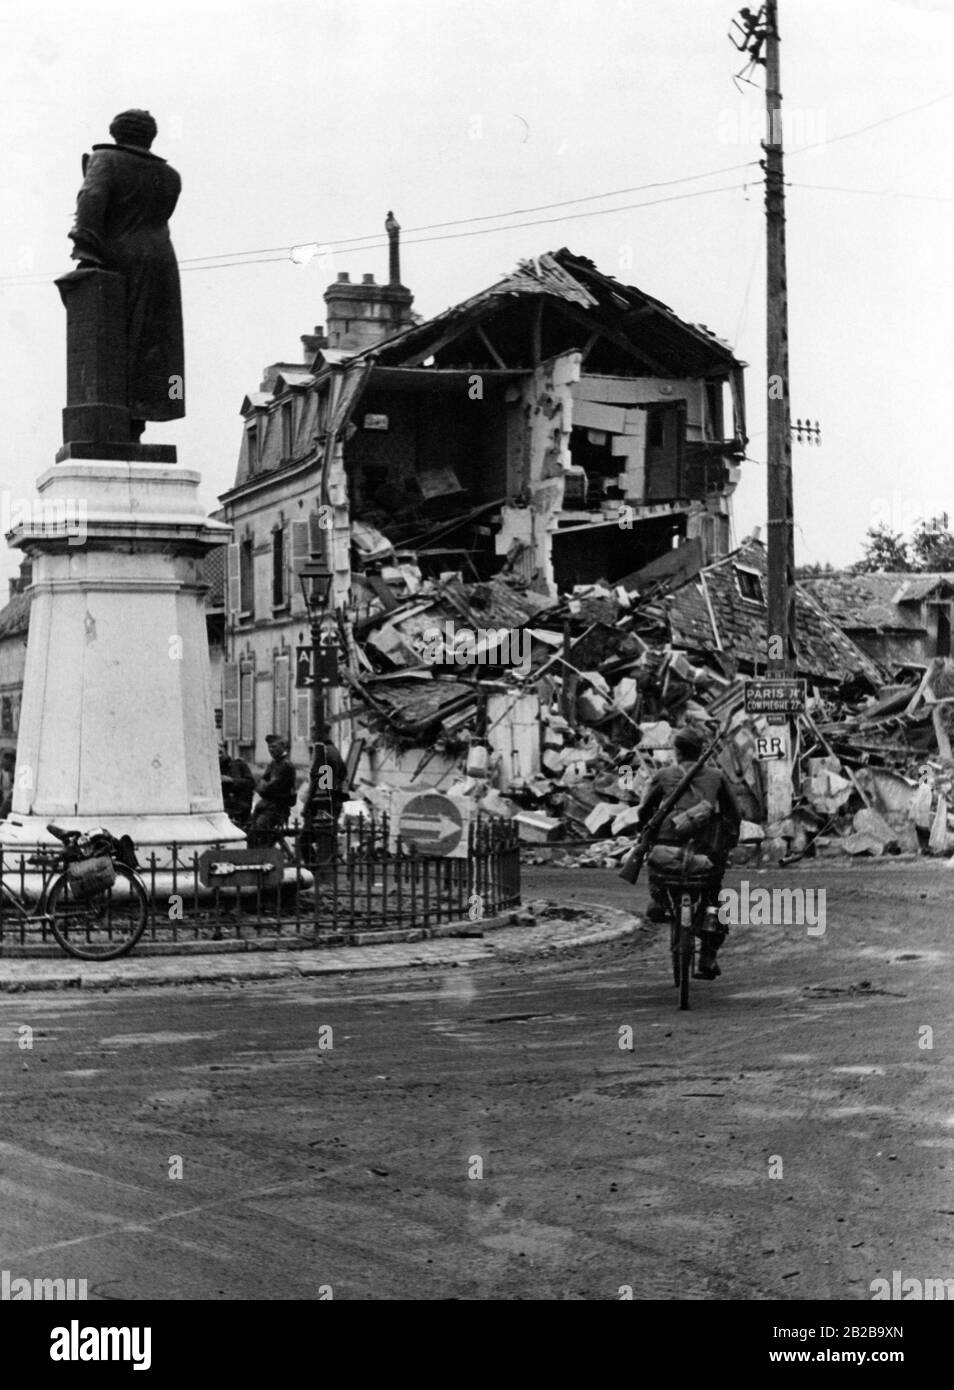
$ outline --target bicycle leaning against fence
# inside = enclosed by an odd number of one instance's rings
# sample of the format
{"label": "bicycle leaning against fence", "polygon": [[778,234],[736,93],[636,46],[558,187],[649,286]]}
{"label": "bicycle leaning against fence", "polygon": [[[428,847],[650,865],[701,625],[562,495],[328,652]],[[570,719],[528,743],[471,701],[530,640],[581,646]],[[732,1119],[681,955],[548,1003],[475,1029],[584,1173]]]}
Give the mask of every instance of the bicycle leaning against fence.
{"label": "bicycle leaning against fence", "polygon": [[49,928],[60,947],[71,956],[85,960],[113,960],[129,953],[142,936],[148,917],[148,894],[138,871],[133,842],[126,835],[119,841],[105,830],[86,835],[76,830],[65,830],[51,823],[46,829],[62,842],[62,848],[42,847],[24,862],[41,870],[41,887],[38,894],[26,891],[24,880],[30,875],[20,872],[20,891],[10,886],[7,877],[0,877],[4,910],[12,907],[21,926],[38,923]]}

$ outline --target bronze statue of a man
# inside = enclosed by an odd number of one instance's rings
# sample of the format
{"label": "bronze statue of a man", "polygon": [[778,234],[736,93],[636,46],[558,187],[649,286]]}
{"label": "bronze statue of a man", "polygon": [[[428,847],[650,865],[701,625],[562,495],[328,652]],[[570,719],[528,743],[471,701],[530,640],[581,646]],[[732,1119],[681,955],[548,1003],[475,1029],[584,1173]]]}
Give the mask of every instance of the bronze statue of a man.
{"label": "bronze statue of a man", "polygon": [[168,225],[181,191],[181,177],[167,162],[149,150],[157,132],[156,122],[147,111],[129,110],[117,115],[108,129],[115,143],[94,145],[92,154],[83,156],[84,181],[78,196],[75,223],[69,235],[74,245],[72,259],[80,261],[80,269],[99,269],[119,273],[125,279],[126,393],[133,440],[139,438],[147,420],[160,421],[182,418],[185,414],[183,328],[178,267]]}

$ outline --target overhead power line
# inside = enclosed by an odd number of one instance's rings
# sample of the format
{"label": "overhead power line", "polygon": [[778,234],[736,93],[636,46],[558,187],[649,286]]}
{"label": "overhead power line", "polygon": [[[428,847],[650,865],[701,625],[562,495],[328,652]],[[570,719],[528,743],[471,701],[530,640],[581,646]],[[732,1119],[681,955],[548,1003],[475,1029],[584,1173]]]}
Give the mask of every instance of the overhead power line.
{"label": "overhead power line", "polygon": [[[673,179],[656,181],[621,189],[492,214],[481,215],[402,229],[402,238],[416,233],[466,225],[475,222],[491,221],[590,202],[694,181],[755,166],[760,161],[754,159],[743,162]],[[211,256],[187,258],[181,264],[205,260],[229,258],[233,256],[268,254],[275,252],[288,252],[288,245],[283,245],[243,252],[232,252]],[[321,242],[323,248],[334,249],[353,245],[358,242],[375,241],[381,236],[376,232],[364,236]]]}
{"label": "overhead power line", "polygon": [[901,192],[902,191],[861,189],[834,185],[793,182],[788,184],[789,187],[831,192],[837,192],[869,196],[947,203],[954,203],[954,196],[949,196]]}
{"label": "overhead power line", "polygon": [[[635,203],[573,213],[550,218],[537,219],[494,227],[472,228],[468,230],[423,237],[402,237],[402,247],[507,231],[617,213],[729,191],[736,191],[746,187],[741,182]],[[280,248],[284,254],[271,256],[260,256],[254,259],[230,260],[225,257],[218,263],[191,264],[186,260],[178,262],[183,273],[279,262],[289,260],[289,248]],[[44,274],[35,271],[31,276],[0,281],[0,286],[4,283],[32,284],[47,283],[55,272]],[[355,253],[387,248],[389,244],[386,239],[350,249]],[[320,243],[322,249],[331,248],[332,243]],[[341,254],[350,254],[348,248]]]}
{"label": "overhead power line", "polygon": [[[704,189],[643,202],[581,212],[495,227],[479,228],[433,236],[402,239],[402,247],[509,231],[517,229],[601,216],[711,195],[728,191],[737,191],[743,188],[744,184],[731,184],[709,189]],[[226,261],[219,265],[183,265],[183,272],[224,268],[249,264],[264,263],[260,261]],[[358,248],[361,252],[387,248],[389,242],[383,240],[376,243]],[[264,259],[271,261],[288,260],[287,251],[284,256],[269,257]]]}
{"label": "overhead power line", "polygon": [[937,105],[954,97],[954,89],[926,101],[847,132],[806,145],[786,150],[786,158],[814,149],[843,141],[869,132],[886,124]]}
{"label": "overhead power line", "polygon": [[[480,228],[433,237],[415,236],[420,233],[525,215],[654,189],[675,186],[759,166],[760,160],[754,159],[693,174],[524,208],[407,228],[402,239],[404,246],[574,220],[582,217],[606,215],[737,188],[744,185],[733,184],[645,202],[522,222],[510,222],[496,227]],[[319,246],[323,249],[347,254],[349,249],[360,251],[381,249],[389,244],[376,233],[322,242],[306,237],[297,242],[276,246],[182,258],[179,263],[182,270],[219,269],[233,266],[275,263],[289,259],[290,252],[297,246]],[[787,158],[862,135],[887,124],[935,106],[954,97],[953,89],[928,100],[852,130],[787,151]],[[953,201],[932,195],[873,190],[848,190],[835,185],[801,185],[802,187],[931,201]],[[61,271],[30,272],[0,277],[0,285],[26,285],[47,283]]]}

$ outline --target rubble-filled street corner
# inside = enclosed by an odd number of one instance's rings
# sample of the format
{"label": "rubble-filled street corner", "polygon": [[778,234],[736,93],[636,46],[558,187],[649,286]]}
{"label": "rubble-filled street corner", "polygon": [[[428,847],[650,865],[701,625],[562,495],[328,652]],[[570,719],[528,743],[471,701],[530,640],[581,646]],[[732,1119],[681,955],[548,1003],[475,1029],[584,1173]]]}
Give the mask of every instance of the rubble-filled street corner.
{"label": "rubble-filled street corner", "polygon": [[[944,1353],[935,1302],[954,1301],[954,944],[954,491],[947,448],[954,293],[949,230],[954,0],[662,0],[654,5],[595,0],[170,0],[146,13],[119,0],[50,0],[11,21],[1,62],[8,130],[0,240],[0,364],[9,386],[0,482],[0,1319],[22,1379],[60,1363],[107,1362],[163,1376],[312,1374],[316,1337],[342,1345],[342,1303],[614,1301],[642,1363],[762,1375],[777,1364],[897,1365],[926,1376]],[[298,1304],[324,1304],[301,1333]]]}

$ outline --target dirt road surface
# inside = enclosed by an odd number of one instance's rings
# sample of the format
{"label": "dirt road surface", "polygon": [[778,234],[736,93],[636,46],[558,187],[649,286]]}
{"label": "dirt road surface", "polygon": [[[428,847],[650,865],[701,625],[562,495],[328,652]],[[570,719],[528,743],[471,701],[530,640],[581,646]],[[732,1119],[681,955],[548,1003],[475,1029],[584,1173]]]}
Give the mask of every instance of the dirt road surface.
{"label": "dirt road surface", "polygon": [[[660,930],[644,927],[623,943],[538,958],[293,983],[0,996],[0,1266],[16,1276],[87,1278],[91,1298],[228,1299],[670,1299],[871,1299],[874,1279],[954,1277],[954,996],[950,870],[921,866],[746,874],[750,886],[825,889],[824,932],[801,925],[737,925],[723,954],[723,979],[694,985],[692,1011],[679,1013]],[[551,896],[584,915],[592,903],[633,906],[632,892],[609,871],[526,870],[525,899]]]}

